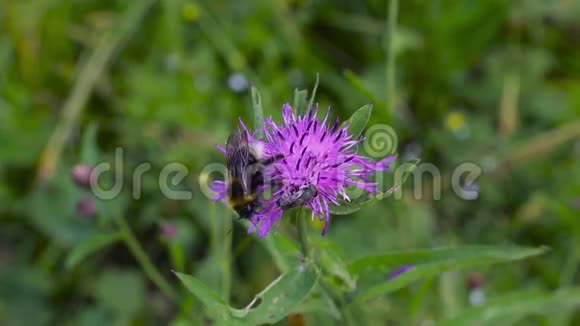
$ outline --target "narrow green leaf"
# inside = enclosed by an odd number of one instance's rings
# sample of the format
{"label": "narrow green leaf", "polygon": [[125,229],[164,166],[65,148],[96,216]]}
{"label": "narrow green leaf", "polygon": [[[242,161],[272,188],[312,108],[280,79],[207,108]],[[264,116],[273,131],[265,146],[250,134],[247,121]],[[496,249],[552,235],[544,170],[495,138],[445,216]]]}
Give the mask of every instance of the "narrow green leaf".
{"label": "narrow green leaf", "polygon": [[[362,94],[371,100],[377,107],[380,112],[392,112],[388,110],[385,104],[383,104],[383,100],[379,97],[371,90],[367,87],[359,77],[350,70],[346,69],[344,72],[346,79],[350,82],[352,86],[356,89]],[[393,120],[392,115],[385,115],[386,121],[383,121],[387,124],[392,124]]]}
{"label": "narrow green leaf", "polygon": [[307,108],[307,100],[308,92],[307,90],[303,90],[295,89],[293,106],[294,110],[297,114],[302,115],[306,112]]}
{"label": "narrow green leaf", "polygon": [[362,203],[346,203],[348,204],[340,205],[329,205],[329,207],[331,214],[338,215],[348,215],[360,210],[362,206],[361,207]]}
{"label": "narrow green leaf", "polygon": [[566,289],[553,293],[530,293],[514,295],[507,295],[493,300],[482,306],[474,307],[467,309],[462,313],[454,318],[443,323],[443,325],[448,325],[452,326],[461,325],[493,325],[502,324],[507,320],[515,322],[528,315],[532,314],[556,312],[565,311],[576,307],[580,307],[580,287]]}
{"label": "narrow green leaf", "polygon": [[358,139],[362,133],[368,122],[370,118],[372,112],[372,108],[373,108],[372,104],[366,104],[354,112],[350,118],[342,124],[341,128],[342,127],[346,126],[347,123],[350,123],[349,132],[353,137],[354,139]]}
{"label": "narrow green leaf", "polygon": [[319,83],[319,75],[317,72],[315,83],[312,92],[308,105],[306,109],[307,109],[311,108],[314,102],[315,98]]}
{"label": "narrow green leaf", "polygon": [[335,215],[347,215],[355,212],[359,210],[363,207],[377,202],[395,193],[400,190],[405,182],[417,167],[420,162],[420,159],[416,159],[402,164],[395,169],[395,176],[394,185],[386,191],[374,194],[368,193],[365,194],[359,198],[351,200],[350,202],[345,202],[340,205],[330,205],[330,212]]}
{"label": "narrow green leaf", "polygon": [[230,308],[221,297],[197,278],[184,274],[178,272],[174,272],[190,292],[198,298],[205,306],[210,315],[222,321],[227,321],[232,319],[231,317]]}
{"label": "narrow green leaf", "polygon": [[99,160],[99,154],[97,141],[98,125],[95,123],[91,123],[87,128],[84,133],[82,139],[81,156],[80,158],[82,163],[89,164],[97,164]]}
{"label": "narrow green leaf", "polygon": [[70,93],[60,110],[60,118],[52,133],[47,140],[47,144],[40,156],[37,179],[39,181],[47,181],[53,178],[59,165],[59,161],[66,144],[83,110],[87,107],[87,103],[93,90],[98,83],[103,72],[107,70],[113,58],[139,27],[150,8],[157,1],[151,0],[133,2],[118,20],[118,24],[113,28],[109,28],[95,44],[94,50],[80,65],[78,76]]}
{"label": "narrow green leaf", "polygon": [[95,252],[104,248],[120,240],[121,240],[121,234],[117,232],[118,233],[102,233],[96,234],[90,237],[86,240],[75,246],[69,254],[66,260],[65,265],[67,269],[71,269],[75,267],[87,257]]}
{"label": "narrow green leaf", "polygon": [[[408,285],[419,279],[434,276],[448,270],[484,265],[523,259],[545,253],[548,249],[544,247],[535,248],[512,246],[464,246],[464,247],[402,252],[395,252],[382,255],[368,257],[356,260],[349,264],[349,269],[352,274],[359,275],[360,282],[369,286],[362,286],[354,295],[356,301],[362,301],[395,291]],[[391,273],[398,267],[404,265],[411,265],[415,267],[390,280],[387,273]],[[365,278],[373,281],[365,283]]]}
{"label": "narrow green leaf", "polygon": [[[233,310],[233,315],[245,323],[255,325],[268,324],[272,324],[281,320],[290,313],[302,302],[304,301],[316,285],[318,280],[319,274],[315,266],[308,262],[297,266],[289,272],[282,275],[268,286],[263,292],[259,293],[251,303],[244,309]],[[257,307],[251,307],[257,304]]]}
{"label": "narrow green leaf", "polygon": [[253,106],[254,120],[254,129],[257,133],[257,138],[259,139],[263,138],[262,125],[263,127],[264,116],[261,97],[259,92],[255,86],[251,86],[251,94]]}

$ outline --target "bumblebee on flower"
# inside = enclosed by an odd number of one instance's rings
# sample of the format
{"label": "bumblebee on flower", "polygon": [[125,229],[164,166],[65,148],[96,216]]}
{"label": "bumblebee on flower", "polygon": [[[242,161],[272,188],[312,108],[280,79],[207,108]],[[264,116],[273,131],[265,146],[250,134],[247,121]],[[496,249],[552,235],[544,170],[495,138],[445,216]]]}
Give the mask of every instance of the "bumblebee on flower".
{"label": "bumblebee on flower", "polygon": [[[329,109],[321,122],[318,118],[319,111],[317,106],[310,108],[304,116],[296,115],[289,103],[283,107],[283,124],[277,124],[271,117],[265,120],[263,126],[264,139],[258,140],[241,121],[240,133],[245,135],[250,143],[262,148],[268,164],[261,164],[260,177],[267,175],[266,182],[260,182],[256,209],[250,217],[252,224],[248,232],[256,231],[260,237],[267,235],[275,223],[279,221],[285,210],[297,206],[308,207],[312,210],[311,219],[318,218],[326,223],[321,235],[327,234],[330,222],[330,204],[340,205],[340,199],[348,201],[346,187],[355,186],[369,192],[376,192],[376,184],[370,180],[374,172],[389,169],[388,163],[394,160],[395,155],[376,162],[371,159],[357,154],[357,145],[363,142],[363,138],[354,139],[349,132],[349,124],[341,126],[338,119],[333,123],[329,122]],[[229,198],[227,181],[214,181],[211,190],[215,193],[214,200],[223,200]],[[271,195],[267,198],[262,194],[267,190]],[[227,150],[222,150],[227,154]]]}

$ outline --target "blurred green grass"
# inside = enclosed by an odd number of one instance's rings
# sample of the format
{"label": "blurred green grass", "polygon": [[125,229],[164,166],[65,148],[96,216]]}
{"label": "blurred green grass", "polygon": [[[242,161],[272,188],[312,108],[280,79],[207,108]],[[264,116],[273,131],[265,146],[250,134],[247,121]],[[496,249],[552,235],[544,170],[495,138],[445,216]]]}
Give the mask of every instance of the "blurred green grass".
{"label": "blurred green grass", "polygon": [[[386,1],[255,1],[249,2],[168,0],[150,1],[102,1],[8,0],[0,2],[0,286],[0,324],[179,324],[192,314],[204,323],[196,299],[176,307],[148,279],[124,245],[114,242],[70,269],[64,268],[70,250],[90,237],[115,229],[109,209],[124,215],[153,262],[177,289],[171,268],[195,274],[226,297],[231,288],[231,303],[242,307],[279,273],[260,240],[246,236],[242,226],[231,222],[232,213],[225,206],[212,204],[199,190],[198,175],[207,164],[224,160],[213,144],[223,143],[241,116],[248,124],[253,118],[249,85],[260,88],[265,114],[279,120],[282,103],[293,101],[294,88],[312,89],[317,72],[321,77],[316,99],[323,107],[332,106],[332,114],[346,119],[360,106],[374,101],[375,108],[369,125],[388,123],[398,132],[400,162],[417,157],[436,166],[446,178],[440,200],[431,200],[429,182],[424,182],[423,200],[412,199],[413,181],[407,182],[402,200],[389,199],[351,215],[334,217],[328,237],[350,259],[388,250],[475,243],[550,246],[553,250],[547,255],[517,264],[482,269],[488,298],[516,290],[555,290],[577,284],[580,240],[580,127],[580,3],[565,0],[399,1],[397,29],[389,42]],[[405,289],[365,307],[370,323],[408,323],[449,317],[468,306],[467,271],[446,274],[440,279]],[[98,217],[79,217],[76,202],[92,195],[74,184],[69,174],[76,163],[112,162],[116,147],[124,147],[124,191],[115,202],[97,203]],[[157,177],[165,164],[180,161],[191,170],[184,187],[193,191],[195,197],[189,202],[169,201],[159,190]],[[473,162],[483,168],[476,200],[461,199],[449,187],[448,175],[462,162]],[[142,198],[131,200],[131,171],[141,162],[149,162],[153,169],[144,175]],[[577,315],[533,316],[522,322],[571,323]],[[164,236],[163,225],[176,224],[177,236]],[[314,324],[329,320],[314,314],[307,316]],[[223,269],[234,271],[232,280],[220,278]],[[90,126],[97,127],[95,139],[88,137]],[[294,233],[290,222],[281,229]]]}

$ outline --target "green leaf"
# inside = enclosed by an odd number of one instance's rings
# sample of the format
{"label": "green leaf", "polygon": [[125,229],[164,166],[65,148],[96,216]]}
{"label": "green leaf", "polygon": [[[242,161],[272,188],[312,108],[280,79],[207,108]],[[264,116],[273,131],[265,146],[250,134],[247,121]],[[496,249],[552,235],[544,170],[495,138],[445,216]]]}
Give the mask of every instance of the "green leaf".
{"label": "green leaf", "polygon": [[281,234],[271,234],[260,241],[260,242],[270,254],[274,260],[277,266],[281,271],[286,272],[290,270],[293,267],[298,264],[298,260],[301,255],[299,248],[287,237]]}
{"label": "green leaf", "polygon": [[223,321],[227,321],[231,319],[231,315],[230,308],[222,298],[210,288],[197,278],[184,274],[178,272],[174,272],[190,292],[198,298],[207,309],[208,312],[211,316]]}
{"label": "green leaf", "polygon": [[95,297],[110,311],[116,313],[118,317],[124,321],[128,321],[135,317],[143,308],[146,302],[146,283],[141,273],[136,270],[106,270],[95,285]]}
{"label": "green leaf", "polygon": [[99,161],[99,153],[97,141],[98,125],[95,123],[90,123],[84,133],[82,139],[81,156],[80,158],[82,163],[89,164],[97,164]]}
{"label": "green leaf", "polygon": [[390,196],[400,190],[405,182],[417,167],[420,162],[420,159],[416,159],[399,165],[395,170],[395,176],[394,185],[386,191],[374,194],[370,193],[366,193],[359,198],[351,200],[350,202],[344,202],[339,205],[330,205],[330,213],[337,215],[347,215],[356,212],[365,206],[370,205]]}
{"label": "green leaf", "polygon": [[[382,99],[377,96],[373,90],[369,89],[359,77],[350,70],[347,69],[343,72],[346,78],[354,88],[358,90],[362,94],[371,100],[377,107],[380,112],[390,112],[384,104]],[[388,124],[392,124],[393,120],[392,116],[390,114],[384,117],[388,119],[384,122]]]}
{"label": "green leaf", "polygon": [[336,245],[327,241],[318,241],[316,245],[315,254],[317,265],[321,267],[324,271],[323,275],[329,278],[332,283],[338,287],[344,288],[347,291],[353,291],[356,286],[356,280],[351,275],[349,271],[348,266],[339,247]]}
{"label": "green leaf", "polygon": [[308,105],[306,109],[307,109],[311,108],[314,102],[315,98],[319,83],[319,75],[317,72],[316,77],[315,84],[314,84],[312,92]]}
{"label": "green leaf", "polygon": [[350,123],[349,132],[353,137],[354,139],[358,139],[362,133],[368,122],[370,118],[372,112],[372,108],[373,108],[372,104],[367,104],[355,111],[350,118],[341,125],[342,128],[348,123]]}
{"label": "green leaf", "polygon": [[339,205],[332,205],[334,204],[329,205],[329,207],[331,214],[338,215],[347,215],[351,214],[360,210],[363,204],[369,200],[367,196],[364,196],[365,200],[358,202],[360,201],[346,203]]}
{"label": "green leaf", "polygon": [[293,106],[294,110],[298,115],[302,115],[306,112],[307,108],[307,100],[308,92],[307,90],[303,90],[295,89]]}
{"label": "green leaf", "polygon": [[529,293],[513,295],[511,294],[493,300],[482,306],[474,307],[467,309],[458,316],[443,323],[443,325],[493,325],[502,324],[507,320],[514,322],[528,315],[533,314],[565,311],[576,307],[580,307],[580,288],[574,288],[561,290],[555,293]]}
{"label": "green leaf", "polygon": [[339,309],[333,300],[328,293],[323,290],[318,285],[312,292],[305,301],[298,305],[293,311],[293,313],[310,314],[322,314],[330,316],[334,319],[339,320],[342,318]]}
{"label": "green leaf", "polygon": [[75,246],[69,254],[66,260],[65,265],[67,269],[71,269],[75,267],[83,260],[88,256],[99,250],[100,250],[120,240],[121,240],[121,234],[117,232],[118,233],[99,233],[92,236],[87,239],[79,244]]}
{"label": "green leaf", "polygon": [[257,133],[257,138],[259,139],[263,138],[262,125],[263,127],[264,116],[261,97],[259,92],[255,86],[251,86],[251,94],[253,106],[254,120],[254,128]]}
{"label": "green leaf", "polygon": [[[269,285],[261,293],[257,294],[253,301],[244,309],[233,310],[234,315],[246,323],[254,325],[271,324],[278,322],[290,313],[302,302],[304,301],[316,285],[318,280],[319,274],[315,266],[308,262],[297,266],[289,272],[283,274]],[[255,303],[259,304],[255,308],[251,308]]]}
{"label": "green leaf", "polygon": [[[352,274],[359,275],[361,284],[368,284],[368,286],[362,286],[354,295],[356,301],[362,301],[395,291],[408,285],[419,279],[437,275],[448,270],[518,260],[545,253],[548,249],[544,247],[535,248],[512,246],[465,246],[456,248],[442,248],[438,249],[390,253],[358,259],[349,264],[349,269]],[[390,280],[387,273],[391,273],[398,267],[404,265],[411,265],[415,267],[409,270],[395,278]],[[364,278],[372,280],[365,282]]]}

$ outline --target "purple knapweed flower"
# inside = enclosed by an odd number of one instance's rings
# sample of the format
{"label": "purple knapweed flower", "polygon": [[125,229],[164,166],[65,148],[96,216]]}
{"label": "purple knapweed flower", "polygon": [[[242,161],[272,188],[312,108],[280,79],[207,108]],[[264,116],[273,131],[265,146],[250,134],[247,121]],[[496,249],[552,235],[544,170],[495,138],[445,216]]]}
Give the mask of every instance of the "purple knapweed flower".
{"label": "purple knapweed flower", "polygon": [[[257,140],[242,123],[243,132],[247,133],[250,141],[260,142],[267,157],[281,157],[263,169],[266,177],[265,189],[270,190],[271,198],[260,198],[260,208],[253,216],[249,232],[256,230],[260,237],[267,235],[271,229],[280,219],[287,206],[280,204],[288,198],[301,198],[300,205],[311,208],[312,212],[311,219],[317,218],[326,222],[321,235],[327,234],[330,220],[330,204],[340,205],[340,200],[350,201],[346,191],[347,187],[355,186],[369,192],[376,192],[377,184],[371,180],[374,172],[389,169],[388,163],[394,160],[396,156],[388,157],[378,162],[357,154],[357,148],[364,138],[354,139],[349,130],[350,125],[341,126],[338,119],[333,123],[328,122],[329,110],[321,123],[318,119],[318,108],[311,107],[304,116],[296,115],[289,104],[284,104],[283,109],[283,124],[276,124],[271,117],[264,121],[263,128],[265,139]],[[226,183],[218,181],[214,183],[212,189],[216,194],[214,201],[226,198]],[[310,194],[305,197],[300,195],[306,192]]]}

